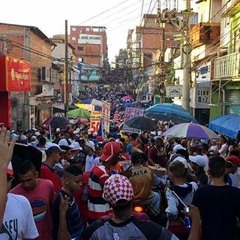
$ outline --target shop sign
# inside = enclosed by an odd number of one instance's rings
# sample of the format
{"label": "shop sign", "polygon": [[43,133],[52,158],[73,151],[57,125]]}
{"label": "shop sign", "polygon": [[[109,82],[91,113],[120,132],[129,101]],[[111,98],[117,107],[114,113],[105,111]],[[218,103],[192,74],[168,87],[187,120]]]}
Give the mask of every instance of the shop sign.
{"label": "shop sign", "polygon": [[196,69],[196,82],[209,81],[210,81],[211,77],[211,64],[209,61],[209,63],[202,65]]}
{"label": "shop sign", "polygon": [[166,86],[166,97],[180,97],[182,94],[182,86],[180,85],[173,85],[171,86]]}
{"label": "shop sign", "polygon": [[2,79],[0,82],[0,91],[12,92],[16,91],[21,92],[31,91],[31,68],[30,63],[25,61],[21,60],[8,56],[0,56],[0,78]]}

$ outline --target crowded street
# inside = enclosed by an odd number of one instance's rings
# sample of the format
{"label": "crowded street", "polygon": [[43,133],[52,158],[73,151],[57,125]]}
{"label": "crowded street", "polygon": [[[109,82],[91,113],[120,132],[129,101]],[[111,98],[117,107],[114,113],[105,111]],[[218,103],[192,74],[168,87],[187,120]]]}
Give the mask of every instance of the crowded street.
{"label": "crowded street", "polygon": [[42,0],[38,6],[32,1],[3,1],[0,26],[0,240],[240,240],[240,51],[240,0],[154,0],[89,0],[85,2],[74,0],[61,4],[55,0]]}

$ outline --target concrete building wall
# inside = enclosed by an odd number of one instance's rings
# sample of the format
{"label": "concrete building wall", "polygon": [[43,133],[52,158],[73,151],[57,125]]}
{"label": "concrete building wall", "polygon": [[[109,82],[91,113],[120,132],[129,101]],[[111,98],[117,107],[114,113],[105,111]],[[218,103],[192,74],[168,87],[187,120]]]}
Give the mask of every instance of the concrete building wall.
{"label": "concrete building wall", "polygon": [[11,124],[13,129],[28,129],[30,125],[30,118],[29,97],[41,93],[42,83],[39,79],[38,69],[42,67],[51,67],[51,52],[52,44],[50,40],[38,29],[30,26],[26,26],[9,24],[0,24],[0,36],[5,36],[6,40],[5,42],[1,41],[0,44],[0,49],[5,49],[2,52],[3,55],[7,55],[30,62],[32,79],[31,86],[31,92],[13,92],[9,93],[11,101],[11,109],[8,110],[11,111]]}

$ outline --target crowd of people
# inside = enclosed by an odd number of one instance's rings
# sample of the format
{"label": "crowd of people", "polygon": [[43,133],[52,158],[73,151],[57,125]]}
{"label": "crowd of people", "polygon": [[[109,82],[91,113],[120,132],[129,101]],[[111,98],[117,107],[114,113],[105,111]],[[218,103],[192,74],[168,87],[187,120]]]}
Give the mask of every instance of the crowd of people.
{"label": "crowd of people", "polygon": [[[102,239],[154,239],[223,240],[239,239],[240,195],[240,152],[239,145],[228,141],[223,135],[214,140],[165,138],[160,135],[167,127],[162,123],[159,128],[152,132],[130,133],[117,129],[103,136],[90,132],[86,125],[81,129],[76,125],[52,130],[52,139],[46,130],[38,129],[30,130],[20,134],[2,128],[0,136],[0,196],[0,239],[37,239],[41,240]],[[140,213],[135,212],[135,206],[144,206],[146,210]],[[27,148],[35,151],[29,150],[29,154],[22,154],[23,149],[28,152]]]}

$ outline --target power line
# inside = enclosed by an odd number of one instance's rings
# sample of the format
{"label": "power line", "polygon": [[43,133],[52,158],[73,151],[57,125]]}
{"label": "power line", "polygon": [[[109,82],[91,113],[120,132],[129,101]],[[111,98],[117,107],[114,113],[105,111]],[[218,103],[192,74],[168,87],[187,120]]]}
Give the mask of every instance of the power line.
{"label": "power line", "polygon": [[81,22],[80,25],[82,25],[82,24],[87,22],[100,16],[106,13],[107,12],[112,11],[110,10],[114,9],[123,4],[126,2],[129,2],[129,0],[126,0],[116,5],[111,8],[107,9],[106,10],[102,12],[97,15],[94,16],[90,18],[85,20],[86,21]]}

